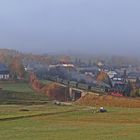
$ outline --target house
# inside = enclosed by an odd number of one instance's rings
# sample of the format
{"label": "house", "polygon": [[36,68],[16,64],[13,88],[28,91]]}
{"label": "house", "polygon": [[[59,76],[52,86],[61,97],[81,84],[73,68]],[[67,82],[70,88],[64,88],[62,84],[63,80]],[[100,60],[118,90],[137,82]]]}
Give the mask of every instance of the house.
{"label": "house", "polygon": [[118,74],[114,71],[111,71],[107,72],[107,73],[110,79],[111,78],[112,79],[114,77],[116,77],[114,76]]}
{"label": "house", "polygon": [[112,90],[116,92],[112,93],[113,95],[117,96],[121,96],[119,94],[117,95],[117,93],[118,93],[124,94],[122,93],[126,92],[128,86],[128,82],[123,75],[119,74],[116,75],[111,79],[112,83]]}
{"label": "house", "polygon": [[136,82],[136,79],[139,78],[140,78],[140,73],[138,72],[132,72],[128,73],[127,79],[131,82]]}
{"label": "house", "polygon": [[100,69],[96,66],[91,66],[93,67],[81,67],[77,68],[77,70],[79,73],[86,74],[86,75],[89,74],[93,76],[95,76],[99,73]]}
{"label": "house", "polygon": [[113,87],[115,84],[124,84],[126,82],[125,78],[122,77],[124,76],[117,74],[119,75],[116,75],[111,79]]}
{"label": "house", "polygon": [[10,72],[8,68],[5,64],[0,64],[0,80],[5,80],[9,79],[10,75]]}
{"label": "house", "polygon": [[29,64],[28,66],[24,66],[24,70],[27,72],[32,72],[34,70],[33,67],[32,68]]}

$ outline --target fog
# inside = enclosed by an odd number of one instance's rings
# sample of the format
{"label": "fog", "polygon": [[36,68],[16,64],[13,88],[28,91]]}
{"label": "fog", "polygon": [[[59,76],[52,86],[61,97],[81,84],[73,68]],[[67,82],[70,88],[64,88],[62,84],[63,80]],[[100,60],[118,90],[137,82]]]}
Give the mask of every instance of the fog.
{"label": "fog", "polygon": [[0,0],[0,48],[4,48],[17,49],[24,52],[43,53],[71,53],[91,54],[106,54],[106,55],[110,54],[138,56],[140,49],[140,20],[139,16],[140,12],[140,1],[138,0],[75,0]]}

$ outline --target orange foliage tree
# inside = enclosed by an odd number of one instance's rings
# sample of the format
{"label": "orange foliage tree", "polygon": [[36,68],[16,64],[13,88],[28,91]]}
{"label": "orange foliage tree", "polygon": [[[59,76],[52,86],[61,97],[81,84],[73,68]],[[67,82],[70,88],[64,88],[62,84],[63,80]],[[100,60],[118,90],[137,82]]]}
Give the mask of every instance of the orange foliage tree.
{"label": "orange foliage tree", "polygon": [[10,69],[12,73],[13,74],[17,74],[15,75],[22,79],[24,76],[25,72],[24,67],[22,63],[22,58],[20,56],[16,56],[14,57],[13,57],[12,61],[11,59]]}

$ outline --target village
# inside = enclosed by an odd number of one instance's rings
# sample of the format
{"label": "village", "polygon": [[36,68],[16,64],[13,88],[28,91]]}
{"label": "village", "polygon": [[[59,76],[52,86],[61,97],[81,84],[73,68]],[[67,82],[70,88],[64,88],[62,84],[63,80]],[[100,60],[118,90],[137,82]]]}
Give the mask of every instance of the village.
{"label": "village", "polygon": [[[89,91],[97,92],[114,96],[128,96],[126,97],[135,96],[139,96],[140,80],[139,81],[140,75],[140,67],[138,66],[133,66],[128,64],[128,65],[120,67],[118,66],[112,67],[101,62],[95,63],[94,64],[81,62],[81,61],[77,62],[77,58],[76,61],[72,62],[66,62],[61,60],[55,64],[51,64],[48,66],[43,66],[38,69],[34,71],[38,78],[40,79],[49,80],[63,84],[69,87],[72,87],[84,90]],[[29,65],[28,66],[27,64],[26,71],[29,71],[35,69]],[[131,95],[134,90],[135,94]]]}
{"label": "village", "polygon": [[[4,63],[0,63],[0,80],[8,81],[12,80],[16,80],[23,81],[26,79],[28,82],[29,76],[30,74],[34,74],[40,81],[47,80],[49,81],[58,83],[67,87],[70,88],[68,92],[72,92],[71,88],[72,89],[74,89],[74,96],[68,97],[70,101],[71,100],[75,100],[81,97],[83,91],[89,92],[93,92],[98,93],[104,95],[110,95],[118,97],[136,97],[140,96],[140,91],[139,93],[140,85],[140,66],[138,65],[126,64],[128,65],[119,65],[117,66],[116,64],[112,65],[105,63],[105,60],[95,62],[90,60],[87,62],[85,62],[80,59],[76,58],[75,60],[71,61],[70,56],[66,56],[68,57],[63,57],[60,59],[56,59],[52,61],[49,64],[41,61],[37,59],[27,59],[27,57],[23,57],[18,63],[20,63],[20,66],[16,66],[16,70],[22,69],[21,72],[26,73],[26,77],[19,73],[13,70],[15,69],[10,69],[10,64],[8,67],[8,64]],[[13,59],[17,60],[14,55]],[[44,56],[42,56],[41,60],[43,59]]]}

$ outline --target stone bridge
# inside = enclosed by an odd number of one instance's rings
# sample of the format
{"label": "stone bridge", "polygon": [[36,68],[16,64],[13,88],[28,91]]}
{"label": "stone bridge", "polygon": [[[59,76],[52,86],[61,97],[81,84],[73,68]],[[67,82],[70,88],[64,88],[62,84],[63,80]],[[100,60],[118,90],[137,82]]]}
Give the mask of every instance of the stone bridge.
{"label": "stone bridge", "polygon": [[98,93],[88,92],[88,91],[76,88],[62,84],[58,83],[60,85],[64,87],[70,88],[69,89],[69,94],[68,92],[70,99],[70,100],[74,101],[77,100],[82,97],[89,93],[91,94],[100,95]]}
{"label": "stone bridge", "polygon": [[71,100],[76,100],[86,95],[88,93],[85,91],[80,89],[69,87],[69,95]]}

